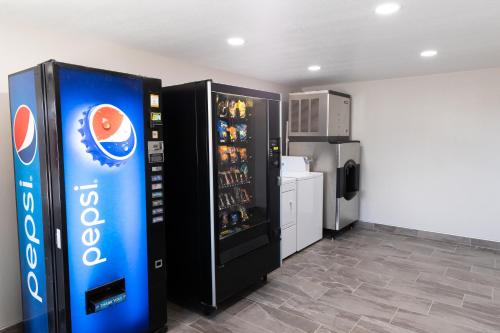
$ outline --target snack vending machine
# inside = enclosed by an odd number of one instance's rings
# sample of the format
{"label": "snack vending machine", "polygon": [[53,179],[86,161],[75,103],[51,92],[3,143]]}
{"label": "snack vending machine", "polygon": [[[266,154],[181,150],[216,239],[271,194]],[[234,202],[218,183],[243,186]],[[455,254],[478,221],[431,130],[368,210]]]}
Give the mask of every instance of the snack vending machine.
{"label": "snack vending machine", "polygon": [[265,92],[202,81],[164,88],[162,93],[166,122],[166,144],[168,169],[165,175],[165,183],[168,199],[166,207],[167,225],[167,236],[168,290],[169,298],[182,303],[188,302],[201,304],[206,312],[212,311],[224,300],[267,277],[267,274],[280,266],[280,156],[280,115],[281,109],[280,94]]}
{"label": "snack vending machine", "polygon": [[9,76],[9,89],[18,222],[24,329],[25,333],[66,332],[162,332],[166,322],[166,281],[163,199],[163,132],[160,100],[161,84],[160,80],[48,61],[37,66]]}

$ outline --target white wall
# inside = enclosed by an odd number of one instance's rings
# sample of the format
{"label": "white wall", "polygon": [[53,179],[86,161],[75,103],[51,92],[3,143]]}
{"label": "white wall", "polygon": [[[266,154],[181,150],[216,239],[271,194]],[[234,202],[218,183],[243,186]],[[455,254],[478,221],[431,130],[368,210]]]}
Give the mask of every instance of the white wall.
{"label": "white wall", "polygon": [[333,85],[306,89],[330,88],[349,93],[353,95],[353,138],[362,140],[361,219],[365,221],[500,242],[500,69],[483,70],[428,76]]}
{"label": "white wall", "polygon": [[280,85],[223,71],[198,66],[181,61],[130,48],[110,42],[97,40],[91,36],[72,35],[24,25],[14,26],[0,22],[0,41],[3,49],[0,55],[0,93],[7,92],[7,75],[50,59],[87,66],[119,71],[162,79],[164,85],[169,85],[205,79],[214,79],[215,82],[238,85],[250,88],[285,93],[291,92],[290,87]]}
{"label": "white wall", "polygon": [[154,77],[161,78],[164,85],[168,85],[211,78],[217,82],[282,93],[286,94],[292,90],[288,87],[282,86],[218,70],[195,66],[181,61],[164,57],[84,36],[66,35],[60,32],[50,31],[24,25],[14,26],[0,22],[0,42],[2,46],[0,56],[0,190],[0,329],[22,321],[21,309],[15,204],[12,161],[11,139],[7,84],[7,75],[30,67],[49,59],[55,59],[60,61]]}

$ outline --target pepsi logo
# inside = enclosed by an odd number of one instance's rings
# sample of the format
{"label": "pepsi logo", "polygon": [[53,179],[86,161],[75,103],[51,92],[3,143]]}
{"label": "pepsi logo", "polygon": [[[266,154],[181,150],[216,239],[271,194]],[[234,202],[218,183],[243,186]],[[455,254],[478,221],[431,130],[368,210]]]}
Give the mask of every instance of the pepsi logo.
{"label": "pepsi logo", "polygon": [[117,166],[123,163],[127,160],[134,154],[137,143],[136,133],[133,124],[125,113],[115,106],[108,104],[101,104],[90,109],[81,122],[83,126],[80,130],[83,136],[82,142],[87,146],[87,152],[91,153],[94,159],[110,166]]}
{"label": "pepsi logo", "polygon": [[20,161],[25,165],[30,165],[33,161],[35,157],[37,149],[37,132],[35,118],[29,107],[25,105],[20,105],[16,111],[13,123],[13,132],[15,151]]}

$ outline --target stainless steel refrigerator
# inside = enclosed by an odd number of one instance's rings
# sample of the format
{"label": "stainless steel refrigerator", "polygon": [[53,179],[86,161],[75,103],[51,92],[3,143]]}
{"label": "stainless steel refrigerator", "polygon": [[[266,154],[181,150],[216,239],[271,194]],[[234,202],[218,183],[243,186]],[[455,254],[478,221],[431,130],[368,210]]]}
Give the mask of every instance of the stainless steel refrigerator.
{"label": "stainless steel refrigerator", "polygon": [[360,142],[350,140],[350,130],[351,97],[345,94],[331,91],[313,91],[315,92],[296,93],[290,94],[289,120],[287,128],[287,143],[288,154],[294,156],[305,156],[309,163],[311,171],[324,172],[324,205],[323,224],[325,229],[337,231],[351,224],[359,219],[359,191],[360,169]]}

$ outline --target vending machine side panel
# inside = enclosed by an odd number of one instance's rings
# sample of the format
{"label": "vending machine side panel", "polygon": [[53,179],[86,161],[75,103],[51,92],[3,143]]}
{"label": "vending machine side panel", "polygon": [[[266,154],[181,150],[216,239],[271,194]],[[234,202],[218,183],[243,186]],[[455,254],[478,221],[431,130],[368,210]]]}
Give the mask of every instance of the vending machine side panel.
{"label": "vending machine side panel", "polygon": [[37,101],[37,91],[39,75],[36,69],[32,68],[28,70],[9,76],[9,93],[12,130],[12,138],[17,210],[21,284],[23,311],[24,333],[46,333],[52,328],[48,325],[53,325],[53,312],[51,312],[52,296],[52,283],[50,246],[51,240],[47,216],[46,195],[45,180],[44,149],[44,115]]}
{"label": "vending machine side panel", "polygon": [[168,285],[167,290],[169,299],[181,303],[193,303],[207,307],[214,306],[213,253],[213,236],[211,236],[210,198],[212,194],[210,188],[209,136],[208,103],[208,80],[162,88],[162,100],[165,119],[165,134],[166,164],[168,169],[164,173],[166,190],[169,194],[169,198],[166,202],[167,249]]}

